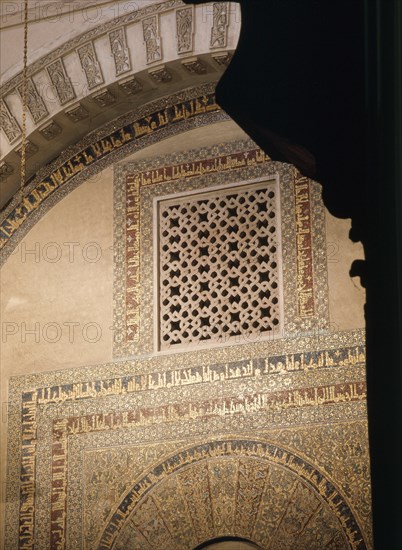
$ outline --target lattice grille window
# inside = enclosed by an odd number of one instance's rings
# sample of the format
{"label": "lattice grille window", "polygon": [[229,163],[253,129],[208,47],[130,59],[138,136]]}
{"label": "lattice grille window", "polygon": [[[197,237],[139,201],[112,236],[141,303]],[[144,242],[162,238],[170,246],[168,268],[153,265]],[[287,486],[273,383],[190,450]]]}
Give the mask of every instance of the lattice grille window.
{"label": "lattice grille window", "polygon": [[280,229],[278,201],[278,189],[276,181],[267,181],[245,185],[239,185],[179,196],[160,198],[156,201],[158,278],[157,287],[157,346],[160,351],[221,344],[242,343],[279,335],[282,325],[282,299],[280,260]]}

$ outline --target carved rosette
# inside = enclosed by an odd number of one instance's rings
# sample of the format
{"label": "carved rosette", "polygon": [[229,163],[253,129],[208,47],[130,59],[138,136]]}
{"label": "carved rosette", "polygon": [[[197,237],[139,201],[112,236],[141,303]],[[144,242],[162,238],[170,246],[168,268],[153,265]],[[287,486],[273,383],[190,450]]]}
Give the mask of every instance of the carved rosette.
{"label": "carved rosette", "polygon": [[127,44],[124,26],[109,33],[109,37],[112,55],[113,55],[115,66],[115,73],[117,77],[131,70],[131,65],[128,47]]}
{"label": "carved rosette", "polygon": [[74,89],[68,76],[67,75],[62,59],[57,59],[46,68],[50,79],[52,83],[55,88],[57,95],[61,105],[63,105],[68,102],[75,98],[75,94]]}
{"label": "carved rosette", "polygon": [[90,42],[77,49],[77,51],[81,64],[83,70],[86,76],[87,81],[89,89],[94,88],[103,83],[104,81],[99,62],[97,58],[94,46],[92,42]]}
{"label": "carved rosette", "polygon": [[143,36],[146,48],[146,60],[147,64],[162,60],[162,49],[159,25],[159,19],[158,15],[154,15],[154,16],[147,18],[142,21],[143,31]]}
{"label": "carved rosette", "polygon": [[[37,123],[48,115],[48,111],[41,96],[40,96],[32,79],[28,79],[27,82],[27,106],[29,110],[34,122]],[[18,91],[21,97],[23,97],[23,85],[18,86]]]}
{"label": "carved rosette", "polygon": [[8,108],[7,104],[3,100],[0,103],[0,124],[10,144],[14,142],[21,137],[21,131],[19,126],[16,120],[12,115]]}

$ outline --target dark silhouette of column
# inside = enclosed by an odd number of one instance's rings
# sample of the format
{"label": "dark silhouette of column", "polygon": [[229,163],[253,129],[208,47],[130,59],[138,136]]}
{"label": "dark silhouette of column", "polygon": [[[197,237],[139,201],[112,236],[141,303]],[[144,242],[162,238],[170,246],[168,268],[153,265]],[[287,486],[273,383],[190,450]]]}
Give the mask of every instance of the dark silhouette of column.
{"label": "dark silhouette of column", "polygon": [[[322,183],[324,204],[334,216],[352,219],[351,240],[363,242],[366,260],[353,262],[351,274],[360,276],[367,293],[366,305],[368,409],[373,501],[375,550],[402,550],[402,344],[401,187],[401,109],[402,25],[401,0],[240,0],[242,15],[242,27],[238,46],[231,63],[217,86],[217,102],[273,159],[292,163],[304,174]],[[201,4],[200,0],[184,0],[185,3]]]}

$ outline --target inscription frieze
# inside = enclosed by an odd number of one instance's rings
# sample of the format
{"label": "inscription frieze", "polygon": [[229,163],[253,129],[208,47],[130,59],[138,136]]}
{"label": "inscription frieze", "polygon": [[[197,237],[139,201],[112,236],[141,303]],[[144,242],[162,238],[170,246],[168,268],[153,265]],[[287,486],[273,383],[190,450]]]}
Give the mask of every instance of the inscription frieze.
{"label": "inscription frieze", "polygon": [[[103,378],[97,366],[58,374],[29,375],[13,381],[10,406],[10,476],[8,487],[8,548],[16,547],[32,549],[38,545],[64,548],[69,537],[68,516],[73,505],[68,487],[75,470],[68,469],[79,457],[72,453],[76,443],[99,435],[103,445],[110,446],[111,435],[121,433],[124,443],[129,435],[135,441],[142,441],[144,430],[152,430],[151,441],[155,439],[154,429],[181,437],[189,429],[197,431],[197,423],[204,428],[215,426],[216,434],[233,433],[234,426],[243,427],[245,419],[249,430],[253,427],[258,431],[287,426],[282,435],[292,435],[294,423],[321,425],[358,418],[363,422],[366,389],[364,379],[365,350],[359,335],[341,334],[323,337],[333,347],[315,348],[314,340],[301,346],[300,342],[275,343],[275,349],[293,348],[293,352],[269,354],[270,343],[255,343],[250,349],[266,348],[269,353],[245,360],[248,352],[227,348],[225,355],[232,356],[232,361],[213,360],[224,355],[216,350],[200,351],[199,362],[194,365],[195,354],[178,357],[154,357],[152,366],[145,360],[134,365],[119,363],[103,367]],[[351,464],[344,464],[346,480]],[[313,351],[300,352],[305,347]],[[325,463],[325,454],[319,459]]]}
{"label": "inscription frieze", "polygon": [[180,102],[152,113],[111,133],[73,156],[38,184],[25,198],[22,204],[17,206],[0,224],[0,250],[10,238],[38,207],[48,197],[56,190],[78,174],[82,172],[99,160],[113,152],[134,141],[154,133],[161,129],[198,116],[204,114],[221,110],[216,103],[214,93],[208,93],[191,100]]}

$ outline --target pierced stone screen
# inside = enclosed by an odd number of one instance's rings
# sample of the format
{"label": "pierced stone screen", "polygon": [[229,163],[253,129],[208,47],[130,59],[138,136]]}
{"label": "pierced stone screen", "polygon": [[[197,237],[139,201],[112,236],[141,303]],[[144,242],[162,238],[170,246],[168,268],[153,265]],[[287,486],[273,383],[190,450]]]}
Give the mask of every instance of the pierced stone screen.
{"label": "pierced stone screen", "polygon": [[158,310],[158,349],[162,351],[204,345],[240,343],[252,342],[279,333],[282,323],[280,260],[280,231],[277,184],[275,180],[214,190],[161,199],[157,203],[158,237]]}

